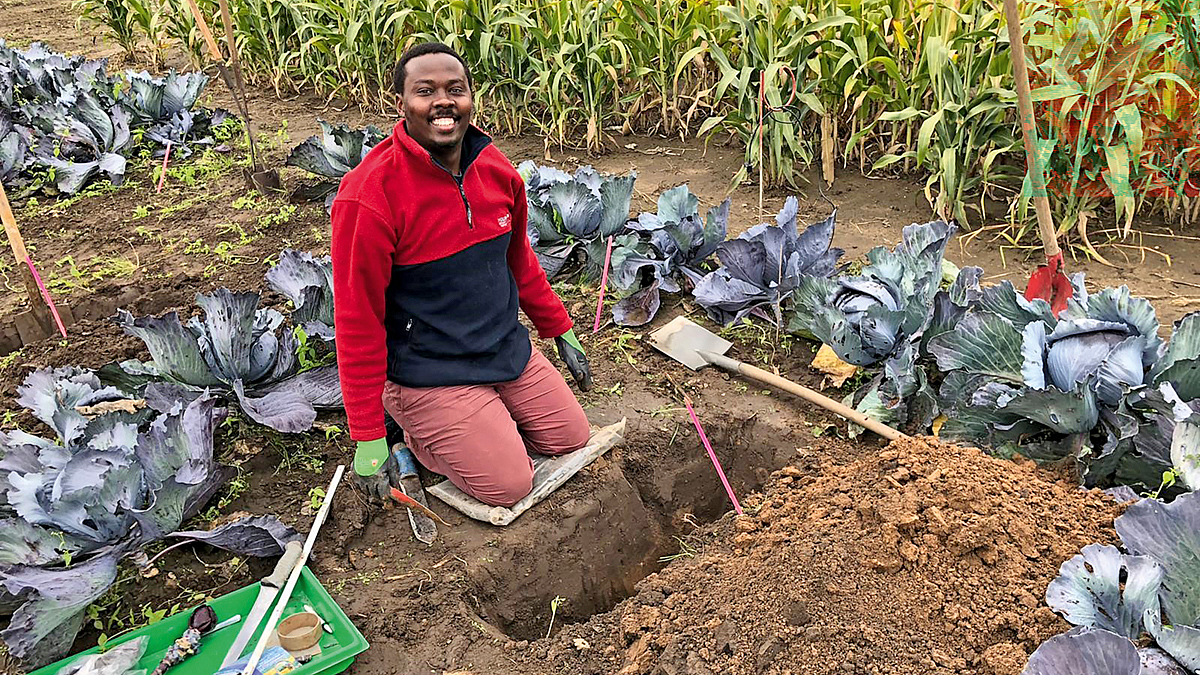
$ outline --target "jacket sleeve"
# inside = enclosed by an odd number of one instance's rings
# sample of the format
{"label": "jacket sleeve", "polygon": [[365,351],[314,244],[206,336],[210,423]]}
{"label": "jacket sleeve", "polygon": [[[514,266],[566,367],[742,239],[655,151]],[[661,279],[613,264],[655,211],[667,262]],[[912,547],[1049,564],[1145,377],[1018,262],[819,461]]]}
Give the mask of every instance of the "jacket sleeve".
{"label": "jacket sleeve", "polygon": [[340,384],[352,439],[358,441],[376,440],[385,436],[382,396],[387,376],[387,355],[385,319],[385,292],[390,281],[398,230],[391,221],[356,200],[335,201],[332,211],[332,254],[335,306],[336,346]]}
{"label": "jacket sleeve", "polygon": [[546,275],[540,265],[529,241],[527,229],[528,211],[527,199],[523,181],[514,171],[512,233],[507,257],[509,266],[517,283],[520,307],[532,322],[541,338],[548,339],[562,335],[573,328],[573,323],[561,300],[551,288]]}

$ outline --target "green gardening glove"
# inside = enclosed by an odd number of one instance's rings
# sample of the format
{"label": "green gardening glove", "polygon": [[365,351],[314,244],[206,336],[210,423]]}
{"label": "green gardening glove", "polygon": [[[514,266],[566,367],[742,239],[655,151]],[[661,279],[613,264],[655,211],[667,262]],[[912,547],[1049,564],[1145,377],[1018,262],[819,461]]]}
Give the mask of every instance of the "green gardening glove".
{"label": "green gardening glove", "polygon": [[572,329],[555,339],[558,353],[566,365],[569,371],[582,391],[588,391],[592,386],[592,377],[585,353],[578,339]]}
{"label": "green gardening glove", "polygon": [[371,501],[386,502],[390,496],[391,486],[399,484],[399,469],[394,458],[388,451],[386,438],[380,438],[375,440],[358,442],[354,459],[354,483]]}

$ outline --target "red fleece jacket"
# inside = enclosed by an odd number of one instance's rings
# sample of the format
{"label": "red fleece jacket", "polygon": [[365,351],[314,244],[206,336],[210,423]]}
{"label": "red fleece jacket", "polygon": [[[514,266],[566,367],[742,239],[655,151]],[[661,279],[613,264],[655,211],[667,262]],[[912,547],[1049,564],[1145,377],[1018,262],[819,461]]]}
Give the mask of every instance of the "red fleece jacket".
{"label": "red fleece jacket", "polygon": [[510,161],[474,126],[463,143],[465,171],[460,181],[436,163],[399,122],[393,132],[344,177],[332,208],[332,245],[337,353],[341,386],[352,439],[362,441],[384,437],[383,386],[388,379],[410,386],[433,386],[506,381],[518,377],[528,359],[528,334],[516,319],[518,302],[543,339],[561,336],[573,327],[561,300],[553,293],[527,237],[527,207],[524,183]]}

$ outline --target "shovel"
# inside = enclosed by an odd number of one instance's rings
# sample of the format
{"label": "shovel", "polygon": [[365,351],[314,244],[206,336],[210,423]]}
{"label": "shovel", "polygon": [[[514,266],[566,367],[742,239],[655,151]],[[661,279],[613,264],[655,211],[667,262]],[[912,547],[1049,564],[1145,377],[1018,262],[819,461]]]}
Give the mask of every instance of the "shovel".
{"label": "shovel", "polygon": [[282,192],[281,181],[277,170],[265,168],[260,160],[255,139],[255,128],[251,119],[238,57],[230,12],[227,0],[220,0],[220,9],[230,54],[230,63],[233,67],[233,73],[226,66],[219,47],[202,13],[194,0],[187,0],[191,12],[220,74],[233,95],[234,101],[239,113],[245,121],[248,144],[251,157],[251,166],[245,170],[245,178],[252,188],[263,193]]}
{"label": "shovel", "polygon": [[1063,273],[1064,265],[1063,254],[1058,244],[1046,188],[1045,178],[1038,159],[1034,118],[1028,74],[1025,62],[1023,36],[1016,0],[1004,0],[1004,5],[1020,115],[1027,167],[1030,178],[1040,237],[1045,251],[1046,263],[1040,266],[1031,276],[1024,295],[1027,300],[1042,299],[1050,303],[1053,312],[1056,316],[1065,308],[1074,291],[1069,278]]}
{"label": "shovel", "polygon": [[761,383],[787,392],[836,414],[890,441],[908,437],[904,434],[867,416],[860,412],[806,387],[756,367],[725,356],[733,344],[680,315],[649,335],[653,347],[693,370],[697,370],[707,365],[715,365],[732,373],[739,374]]}

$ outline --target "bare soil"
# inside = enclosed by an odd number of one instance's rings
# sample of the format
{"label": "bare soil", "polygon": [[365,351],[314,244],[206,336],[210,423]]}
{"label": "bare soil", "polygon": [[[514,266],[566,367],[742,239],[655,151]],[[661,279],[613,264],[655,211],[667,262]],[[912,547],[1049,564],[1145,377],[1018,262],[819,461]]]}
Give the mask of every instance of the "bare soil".
{"label": "bare soil", "polygon": [[1088,543],[1115,541],[1111,523],[1119,507],[1097,491],[1086,492],[1025,464],[990,458],[976,450],[912,438],[844,464],[811,450],[801,450],[794,463],[775,473],[760,494],[752,496],[745,516],[727,515],[703,532],[707,546],[638,584],[638,594],[606,614],[562,630],[557,639],[536,647],[556,664],[555,672],[588,673],[866,673],[875,674],[952,673],[1016,675],[1033,649],[1067,625],[1042,603],[1045,586],[1057,573],[1060,562]]}
{"label": "bare soil", "polygon": [[[451,524],[429,548],[413,540],[403,511],[369,505],[352,489],[341,490],[310,565],[372,645],[349,671],[353,675],[408,673],[1016,673],[1036,643],[1066,626],[1041,605],[1045,586],[1063,560],[1087,543],[1111,541],[1115,504],[1026,465],[991,459],[976,451],[920,441],[885,448],[870,436],[849,442],[824,412],[716,371],[689,371],[649,350],[637,333],[609,328],[581,336],[595,370],[596,388],[579,398],[596,426],[628,418],[627,440],[506,529],[470,522],[437,502],[432,507]],[[65,209],[27,208],[20,225],[38,263],[62,279],[70,277],[66,256],[88,271],[120,257],[136,263],[126,276],[92,278],[62,295],[84,310],[68,341],[43,340],[0,364],[0,400],[7,425],[36,431],[38,424],[11,401],[16,387],[31,370],[50,365],[100,366],[113,360],[149,356],[107,319],[117,305],[138,313],[192,309],[193,294],[217,288],[262,289],[267,259],[286,246],[327,252],[329,224],[321,204],[301,204],[283,220],[284,201],[233,206],[247,191],[233,172],[206,176],[193,186],[171,181],[156,195],[149,163],[131,164],[133,187],[78,200]],[[760,213],[755,185],[728,188],[743,158],[737,149],[670,138],[618,138],[611,152],[596,158],[544,146],[540,138],[497,139],[510,159],[592,165],[607,172],[638,171],[634,210],[651,210],[659,191],[686,181],[706,206],[732,195],[731,235],[771,217],[788,193],[771,189]],[[240,465],[249,488],[227,496],[224,512],[273,513],[304,531],[311,521],[309,491],[326,485],[336,464],[350,461],[352,445],[344,434],[285,436],[234,423],[217,440],[224,461]],[[841,171],[828,196],[838,205],[837,243],[853,259],[876,245],[895,245],[903,225],[932,219],[920,185],[904,179],[865,179],[852,166]],[[264,576],[274,561],[235,561],[219,551],[199,547],[169,552],[157,564],[161,575],[145,580],[129,569],[112,602],[123,610],[188,604],[195,593],[219,595]],[[1074,260],[1096,285],[1125,284],[1154,300],[1165,323],[1192,309],[1200,268],[1195,240],[1157,238],[1162,222],[1136,223],[1174,262],[1169,268],[1155,253],[1126,261],[1114,247],[1102,248],[1120,269]],[[76,30],[67,0],[0,0],[0,39],[47,40],[56,48],[118,58],[93,29]],[[280,138],[267,152],[278,167],[291,146],[318,130],[315,119],[390,126],[392,119],[337,109],[310,96],[284,101],[255,89],[250,106],[264,133]],[[747,330],[738,332],[733,354],[813,387],[820,381],[808,368],[814,345]],[[991,281],[1007,278],[1021,285],[1041,253],[1002,249],[985,236],[961,239],[947,254],[955,263],[982,265]],[[748,515],[736,518],[679,401],[688,392]],[[572,292],[563,297],[577,324],[589,324],[595,299]],[[800,195],[802,214],[811,223],[831,208],[813,188]],[[24,301],[14,278],[0,298],[0,318],[19,311]],[[650,330],[679,313],[697,314],[687,298],[670,298]],[[211,105],[232,108],[227,91],[214,76]],[[75,644],[79,650],[95,643],[98,631],[88,629]],[[344,415],[326,414],[319,424],[345,428]],[[562,597],[549,639],[551,600]],[[285,185],[292,188],[302,176],[285,169]]]}

